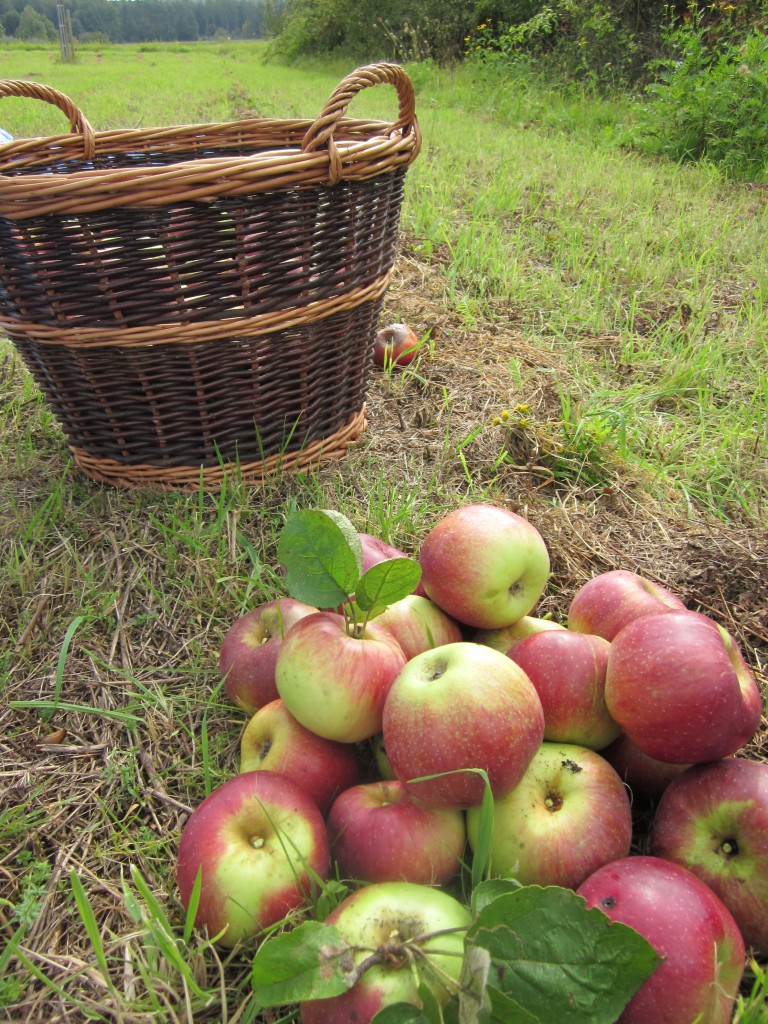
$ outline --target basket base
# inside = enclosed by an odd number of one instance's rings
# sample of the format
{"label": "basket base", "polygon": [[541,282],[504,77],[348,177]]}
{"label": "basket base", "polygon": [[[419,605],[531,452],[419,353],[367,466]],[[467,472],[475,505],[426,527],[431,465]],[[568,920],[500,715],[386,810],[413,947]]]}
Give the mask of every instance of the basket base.
{"label": "basket base", "polygon": [[151,465],[127,465],[107,459],[96,457],[77,447],[71,447],[75,463],[85,475],[94,480],[117,488],[132,489],[141,488],[171,491],[219,491],[228,478],[232,477],[247,484],[259,484],[277,472],[296,472],[316,467],[326,460],[341,457],[346,454],[350,446],[359,440],[367,425],[365,404],[359,411],[351,415],[344,427],[327,437],[310,443],[300,451],[275,455],[263,460],[246,463],[221,463],[214,466],[178,466],[170,468]]}

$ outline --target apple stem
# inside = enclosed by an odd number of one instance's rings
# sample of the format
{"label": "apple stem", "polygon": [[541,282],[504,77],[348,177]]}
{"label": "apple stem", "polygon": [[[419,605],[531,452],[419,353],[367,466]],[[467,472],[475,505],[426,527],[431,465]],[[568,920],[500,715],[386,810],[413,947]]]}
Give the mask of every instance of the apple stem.
{"label": "apple stem", "polygon": [[362,622],[358,621],[356,608],[354,600],[351,596],[343,603],[342,611],[345,621],[345,628],[349,636],[359,639],[363,636],[368,620],[367,613]]}
{"label": "apple stem", "polygon": [[[467,930],[467,926],[459,926],[420,934],[404,941],[383,943],[359,963],[351,975],[355,983],[372,967],[387,962],[406,959],[413,965],[416,957],[422,958],[427,966],[437,974],[448,981],[455,987],[455,979],[439,968],[431,961],[427,953],[421,949],[421,943],[432,938],[448,935]],[[454,950],[441,950],[432,948],[429,953],[446,956],[462,956],[462,953]]]}
{"label": "apple stem", "polygon": [[457,927],[448,928],[420,934],[407,941],[413,943],[421,943],[429,939],[457,933],[468,929],[468,926],[455,926]]}

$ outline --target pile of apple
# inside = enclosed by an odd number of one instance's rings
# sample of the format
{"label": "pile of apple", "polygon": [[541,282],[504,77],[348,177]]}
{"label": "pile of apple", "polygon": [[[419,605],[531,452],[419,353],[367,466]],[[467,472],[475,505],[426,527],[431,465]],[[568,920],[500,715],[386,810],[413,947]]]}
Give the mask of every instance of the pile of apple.
{"label": "pile of apple", "polygon": [[[340,606],[331,593],[326,607],[290,596],[266,603],[235,621],[221,643],[220,664],[225,691],[250,718],[242,734],[240,774],[218,787],[190,816],[179,843],[178,882],[183,904],[196,903],[196,924],[230,948],[306,906],[311,887],[329,876],[351,880],[354,890],[328,917],[359,947],[374,948],[389,935],[466,927],[470,911],[448,890],[478,848],[490,785],[494,826],[485,871],[489,877],[511,877],[526,885],[567,887],[645,936],[664,960],[626,1006],[621,1024],[688,1024],[699,1015],[711,1024],[729,1021],[749,946],[756,955],[768,953],[768,765],[737,755],[759,727],[763,702],[755,679],[732,637],[711,618],[687,609],[679,597],[629,570],[598,574],[574,595],[565,625],[532,615],[550,577],[550,557],[540,533],[528,520],[494,504],[474,504],[451,511],[424,537],[416,563],[375,537],[360,533],[349,539],[363,574],[377,565],[381,574],[360,577],[359,593]],[[420,1004],[418,972],[376,969],[339,997],[307,1001],[300,1009],[303,1023],[367,1021],[393,1000]],[[409,592],[369,619],[360,613],[382,602],[366,594],[392,564],[416,566]],[[632,802],[652,799],[653,823],[639,854],[633,830]],[[444,975],[459,978],[461,956],[445,956]],[[437,943],[461,950],[461,934],[451,933]],[[434,986],[438,1002],[451,996],[443,982]]]}

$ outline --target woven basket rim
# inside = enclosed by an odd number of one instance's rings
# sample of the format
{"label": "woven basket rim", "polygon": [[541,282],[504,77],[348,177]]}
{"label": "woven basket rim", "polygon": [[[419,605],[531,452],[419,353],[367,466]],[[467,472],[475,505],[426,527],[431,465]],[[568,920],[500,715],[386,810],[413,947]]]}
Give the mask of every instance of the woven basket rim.
{"label": "woven basket rim", "polygon": [[[78,214],[113,208],[178,205],[276,190],[363,180],[399,168],[408,167],[420,152],[421,141],[411,80],[401,66],[381,63],[357,68],[336,87],[316,120],[254,118],[218,123],[94,131],[70,98],[49,87],[18,80],[0,80],[0,95],[40,98],[61,108],[70,119],[74,133],[19,140],[0,146],[0,215],[13,220],[48,214]],[[400,116],[393,122],[347,118],[346,107],[363,87],[388,83],[397,89]],[[170,161],[156,166],[86,166],[93,161],[108,162],[110,155],[168,154]],[[58,163],[62,173],[38,173],[36,165]],[[215,153],[237,147],[239,155]]]}

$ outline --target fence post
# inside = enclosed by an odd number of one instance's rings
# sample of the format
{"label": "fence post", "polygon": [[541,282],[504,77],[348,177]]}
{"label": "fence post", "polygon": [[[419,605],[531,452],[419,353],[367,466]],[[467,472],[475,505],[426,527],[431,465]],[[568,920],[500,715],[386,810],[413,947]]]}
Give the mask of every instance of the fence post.
{"label": "fence post", "polygon": [[65,62],[74,62],[75,58],[75,54],[74,41],[72,33],[70,12],[65,8],[63,4],[57,4],[57,18],[62,60]]}

